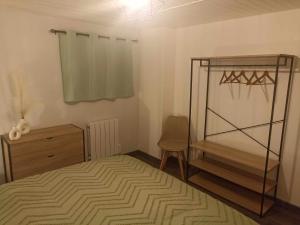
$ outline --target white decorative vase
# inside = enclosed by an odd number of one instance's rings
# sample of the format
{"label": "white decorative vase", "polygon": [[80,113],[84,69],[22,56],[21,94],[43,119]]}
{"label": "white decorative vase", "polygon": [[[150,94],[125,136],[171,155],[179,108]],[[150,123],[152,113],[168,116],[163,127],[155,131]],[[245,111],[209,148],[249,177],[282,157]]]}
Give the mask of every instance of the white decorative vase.
{"label": "white decorative vase", "polygon": [[26,119],[20,119],[18,123],[17,128],[21,133],[22,135],[27,134],[29,133],[31,129],[29,123],[24,120]]}
{"label": "white decorative vase", "polygon": [[17,140],[21,138],[21,131],[16,127],[12,127],[11,131],[9,133],[9,138],[12,142],[13,141]]}

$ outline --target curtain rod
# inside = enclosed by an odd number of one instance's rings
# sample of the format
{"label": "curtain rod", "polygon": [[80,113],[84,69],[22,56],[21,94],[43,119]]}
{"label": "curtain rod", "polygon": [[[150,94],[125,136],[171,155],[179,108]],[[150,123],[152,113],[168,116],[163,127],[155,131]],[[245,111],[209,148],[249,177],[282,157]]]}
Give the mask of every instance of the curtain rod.
{"label": "curtain rod", "polygon": [[[67,31],[63,30],[50,29],[49,32],[52,33],[56,34],[58,33],[67,34]],[[76,32],[77,35],[85,36],[89,37],[90,35],[88,33],[84,33]],[[98,35],[98,38],[111,39],[111,37],[102,35]],[[128,40],[126,38],[116,37],[116,40],[120,41],[124,41]],[[138,40],[134,39],[129,41],[135,42],[138,42]]]}

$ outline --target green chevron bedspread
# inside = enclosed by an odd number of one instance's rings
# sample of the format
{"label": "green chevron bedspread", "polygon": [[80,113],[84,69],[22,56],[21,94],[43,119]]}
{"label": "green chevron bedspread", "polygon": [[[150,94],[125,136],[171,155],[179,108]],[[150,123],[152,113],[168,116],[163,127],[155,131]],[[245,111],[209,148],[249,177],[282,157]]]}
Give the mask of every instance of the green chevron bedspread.
{"label": "green chevron bedspread", "polygon": [[76,224],[81,225],[88,224],[95,225],[99,224],[120,225],[177,225],[181,224],[194,225],[253,225],[257,223],[242,214],[219,201],[173,177],[129,156],[117,156],[97,161],[84,163],[20,180],[0,186],[0,224],[15,225],[33,224],[38,225],[59,225]]}

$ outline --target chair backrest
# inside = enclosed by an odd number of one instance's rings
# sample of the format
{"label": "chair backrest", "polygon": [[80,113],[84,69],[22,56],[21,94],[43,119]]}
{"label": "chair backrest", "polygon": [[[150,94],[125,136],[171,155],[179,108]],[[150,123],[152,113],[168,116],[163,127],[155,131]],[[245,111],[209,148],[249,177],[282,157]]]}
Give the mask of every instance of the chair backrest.
{"label": "chair backrest", "polygon": [[166,120],[163,127],[162,136],[160,140],[168,140],[170,139],[175,140],[181,140],[186,141],[188,137],[188,119],[184,116],[169,116]]}

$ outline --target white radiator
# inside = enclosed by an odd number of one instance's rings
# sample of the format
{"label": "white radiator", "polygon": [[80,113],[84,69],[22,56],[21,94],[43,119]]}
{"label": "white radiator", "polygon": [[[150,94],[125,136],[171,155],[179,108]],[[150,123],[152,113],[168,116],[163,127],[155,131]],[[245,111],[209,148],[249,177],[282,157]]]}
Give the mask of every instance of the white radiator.
{"label": "white radiator", "polygon": [[105,120],[90,122],[88,126],[88,137],[90,152],[90,156],[91,160],[99,159],[100,158],[112,156],[120,153],[121,151],[119,143],[119,132],[118,119],[112,119],[108,120]]}

